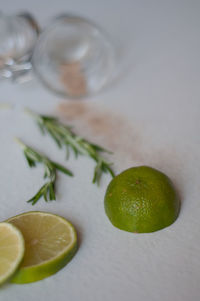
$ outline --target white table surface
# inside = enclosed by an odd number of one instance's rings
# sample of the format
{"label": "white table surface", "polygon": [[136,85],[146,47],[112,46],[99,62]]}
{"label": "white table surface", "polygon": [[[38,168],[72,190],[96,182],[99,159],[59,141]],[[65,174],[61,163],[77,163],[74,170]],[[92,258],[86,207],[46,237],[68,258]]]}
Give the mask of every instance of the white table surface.
{"label": "white table surface", "polygon": [[126,71],[117,83],[102,93],[90,98],[94,103],[121,113],[132,123],[137,139],[135,155],[132,165],[147,164],[160,169],[171,177],[180,193],[182,201],[180,216],[172,226],[152,234],[133,234],[118,230],[111,225],[104,212],[103,201],[105,190],[110,178],[105,176],[100,189],[89,183],[94,164],[87,158],[82,158],[77,161],[71,159],[67,164],[77,174],[74,179],[66,178],[64,174],[59,176],[59,200],[48,204],[41,201],[33,208],[25,202],[41,184],[41,169],[36,169],[31,171],[26,165],[20,149],[13,141],[13,137],[17,136],[45,152],[53,158],[65,163],[63,153],[59,151],[48,137],[42,138],[34,124],[22,111],[24,106],[28,106],[40,112],[51,113],[61,100],[44,89],[35,81],[20,86],[7,83],[0,83],[0,101],[14,104],[13,110],[0,110],[0,219],[4,220],[9,217],[30,210],[43,210],[63,215],[74,223],[78,232],[80,244],[79,251],[69,265],[53,276],[32,284],[22,285],[8,284],[0,289],[0,301],[66,300],[71,301],[133,301],[195,301],[200,300],[200,151],[200,39],[200,1],[192,1],[106,0],[41,1],[7,0],[1,3],[1,9],[5,14],[27,9],[36,15],[43,26],[55,14],[69,11],[89,17],[106,28],[122,47],[122,64]]}

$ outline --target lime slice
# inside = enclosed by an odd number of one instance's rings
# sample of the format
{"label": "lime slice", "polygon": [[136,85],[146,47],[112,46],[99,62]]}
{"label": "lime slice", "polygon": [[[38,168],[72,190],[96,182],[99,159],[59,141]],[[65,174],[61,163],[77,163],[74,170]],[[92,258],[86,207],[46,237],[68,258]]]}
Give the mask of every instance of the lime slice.
{"label": "lime slice", "polygon": [[42,212],[32,211],[11,218],[7,221],[19,228],[23,235],[25,240],[25,255],[20,268],[12,280],[15,283],[27,283],[37,281],[49,276],[55,273],[66,265],[72,258],[76,252],[77,248],[77,237],[76,232],[72,224],[62,217],[50,213]]}
{"label": "lime slice", "polygon": [[5,223],[0,223],[0,284],[4,283],[6,281],[14,274],[21,262],[23,258],[24,254],[24,240],[22,235],[18,229],[12,225],[4,222]]}

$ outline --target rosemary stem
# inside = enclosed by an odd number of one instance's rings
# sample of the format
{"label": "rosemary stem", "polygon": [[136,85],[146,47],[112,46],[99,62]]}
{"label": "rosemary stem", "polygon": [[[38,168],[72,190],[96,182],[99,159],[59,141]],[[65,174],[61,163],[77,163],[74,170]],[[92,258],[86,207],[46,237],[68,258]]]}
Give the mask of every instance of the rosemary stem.
{"label": "rosemary stem", "polygon": [[25,150],[26,146],[19,138],[16,137],[15,136],[14,141],[20,145],[23,150],[24,148]]}

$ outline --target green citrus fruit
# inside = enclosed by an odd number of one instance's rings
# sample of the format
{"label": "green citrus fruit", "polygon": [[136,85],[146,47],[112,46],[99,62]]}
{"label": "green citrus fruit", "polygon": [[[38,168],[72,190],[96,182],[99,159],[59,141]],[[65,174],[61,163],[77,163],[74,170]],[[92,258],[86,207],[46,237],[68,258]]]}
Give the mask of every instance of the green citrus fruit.
{"label": "green citrus fruit", "polygon": [[130,168],[124,171],[113,179],[110,183],[107,189],[104,202],[105,208],[105,212],[113,225],[120,229],[131,232],[144,233],[157,231],[168,226],[174,222],[178,216],[180,204],[179,199],[171,181],[166,175],[159,171],[150,167],[144,166]]}
{"label": "green citrus fruit", "polygon": [[18,271],[12,279],[12,282],[17,283],[27,283],[40,280],[55,273],[67,264],[75,254],[77,249],[77,237],[76,232],[72,224],[62,217],[50,213],[33,211],[18,215],[9,219],[8,222],[14,225],[22,232],[25,242],[25,252],[23,261]]}
{"label": "green citrus fruit", "polygon": [[2,222],[4,223],[0,223],[0,284],[1,284],[8,280],[15,273],[21,262],[23,258],[24,254],[24,240],[22,235],[20,231],[14,226],[8,223]]}

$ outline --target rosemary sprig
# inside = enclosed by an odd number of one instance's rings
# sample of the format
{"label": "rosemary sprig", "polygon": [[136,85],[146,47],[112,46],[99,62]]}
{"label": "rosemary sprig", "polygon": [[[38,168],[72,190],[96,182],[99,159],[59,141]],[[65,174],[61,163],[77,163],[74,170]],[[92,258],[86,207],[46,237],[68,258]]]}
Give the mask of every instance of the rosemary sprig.
{"label": "rosemary sprig", "polygon": [[24,155],[28,163],[28,164],[31,168],[36,166],[39,162],[40,163],[44,166],[44,178],[47,178],[48,180],[31,199],[30,198],[27,202],[32,204],[32,205],[36,204],[38,200],[42,197],[43,197],[46,202],[54,200],[56,200],[55,189],[56,175],[56,171],[58,170],[70,176],[74,175],[66,168],[59,164],[55,162],[50,160],[49,158],[38,152],[32,148],[26,145],[20,140],[17,138],[15,138],[16,141],[21,147],[23,149]]}
{"label": "rosemary sprig", "polygon": [[92,182],[99,184],[103,172],[104,173],[109,173],[113,177],[115,176],[111,166],[113,164],[108,162],[98,153],[103,152],[111,153],[100,146],[92,143],[85,139],[77,135],[73,132],[71,127],[63,124],[56,118],[54,117],[44,115],[40,115],[26,108],[26,112],[30,114],[34,118],[42,133],[43,134],[47,133],[51,136],[58,146],[60,148],[65,146],[67,157],[68,158],[71,149],[77,158],[78,155],[85,155],[90,157],[96,162],[96,166],[94,170],[93,178]]}

